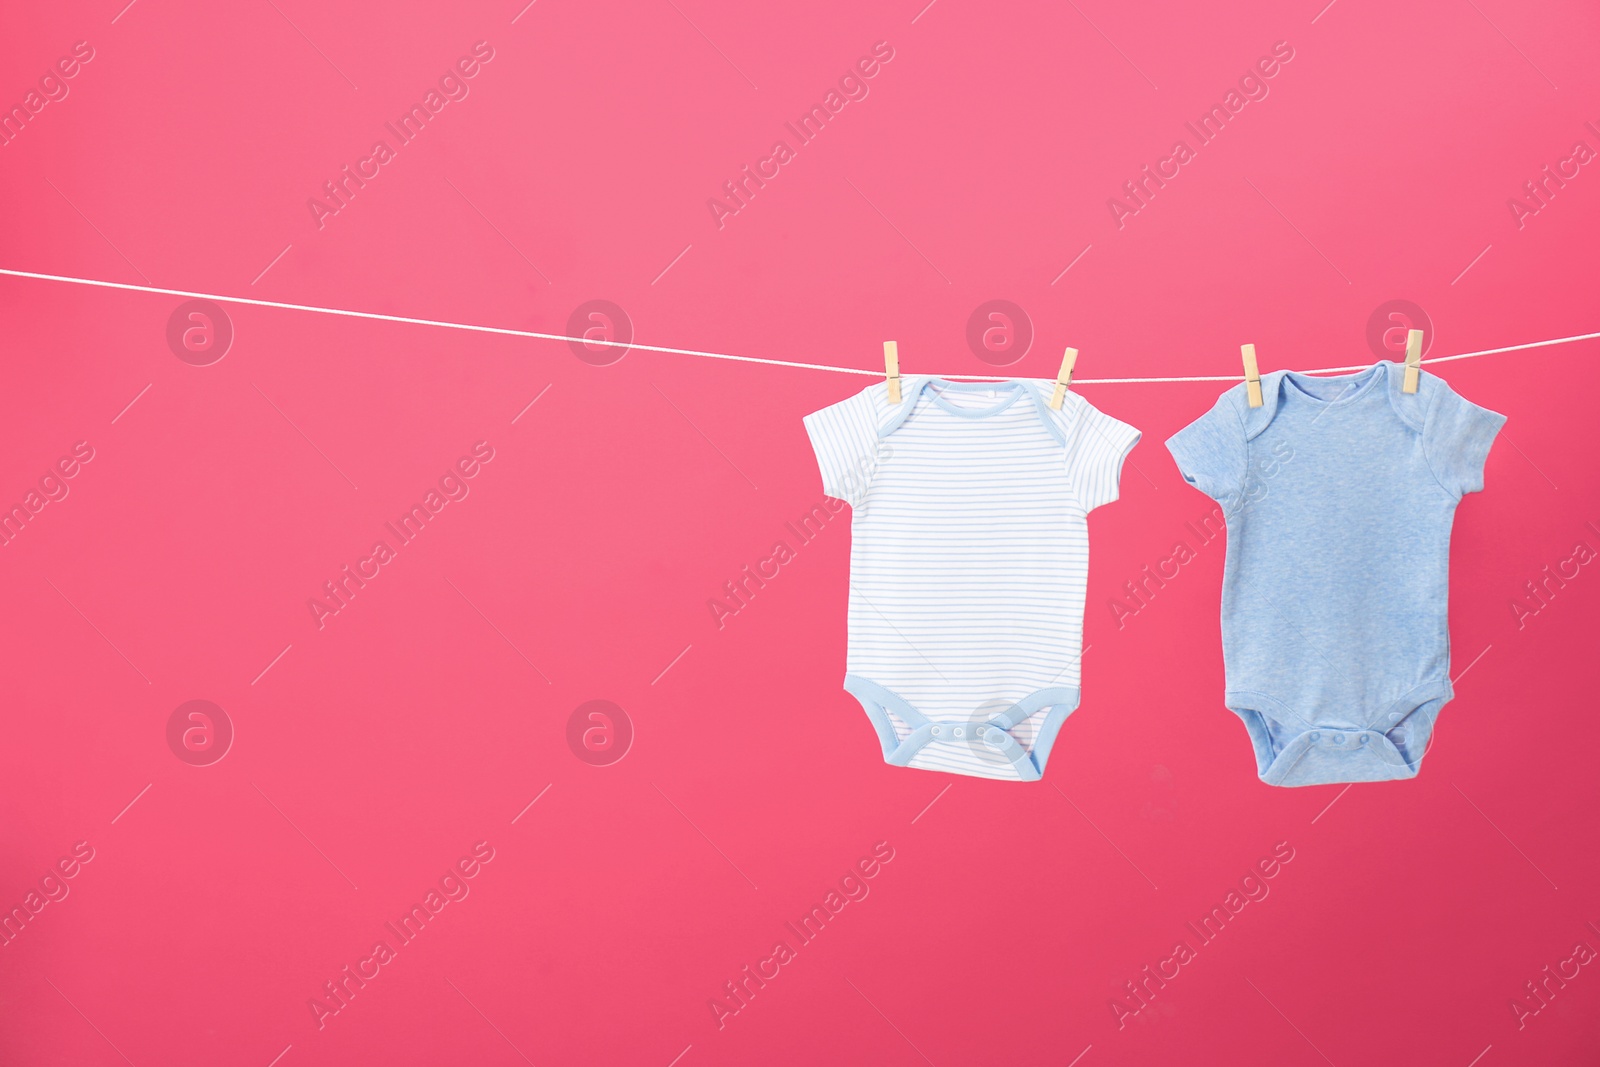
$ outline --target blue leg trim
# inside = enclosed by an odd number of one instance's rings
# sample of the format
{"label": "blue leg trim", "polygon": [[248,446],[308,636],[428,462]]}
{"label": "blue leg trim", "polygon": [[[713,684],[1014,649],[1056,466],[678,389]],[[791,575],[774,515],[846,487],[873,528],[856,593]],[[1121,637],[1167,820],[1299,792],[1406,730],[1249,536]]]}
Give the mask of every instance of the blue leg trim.
{"label": "blue leg trim", "polygon": [[1056,695],[1040,707],[1051,706],[1051,710],[1039,728],[1032,754],[1032,759],[1041,777],[1058,734],[1068,717],[1078,706],[1081,698],[1079,689],[1069,687],[1044,691]]}
{"label": "blue leg trim", "polygon": [[[878,735],[886,762],[904,764],[895,758],[898,750],[906,747],[898,738],[892,721],[885,710],[891,707],[912,729],[912,738],[920,731],[925,732],[931,722],[908,702],[887,688],[857,675],[847,674],[844,679],[843,688],[858,700]],[[914,750],[905,754],[905,763],[914,754]],[[923,743],[932,735],[928,734]]]}

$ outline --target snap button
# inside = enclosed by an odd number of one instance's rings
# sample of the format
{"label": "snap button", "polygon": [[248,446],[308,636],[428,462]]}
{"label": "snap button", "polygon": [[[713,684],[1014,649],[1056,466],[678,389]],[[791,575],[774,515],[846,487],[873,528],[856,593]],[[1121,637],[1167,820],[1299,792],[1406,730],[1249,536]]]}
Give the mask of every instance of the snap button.
{"label": "snap button", "polygon": [[932,727],[931,733],[933,737],[938,737],[942,736],[942,728],[936,725]]}
{"label": "snap button", "polygon": [[1321,737],[1320,733],[1315,731],[1309,734],[1309,739],[1314,742],[1319,741]]}
{"label": "snap button", "polygon": [[1345,743],[1345,739],[1344,735],[1340,734],[1339,735],[1335,735],[1333,739],[1335,744],[1341,745]]}
{"label": "snap button", "polygon": [[1010,735],[1001,729],[995,728],[990,728],[987,732],[985,739],[991,746],[998,748],[1004,748],[1011,739]]}
{"label": "snap button", "polygon": [[1361,744],[1365,744],[1368,739],[1368,735],[1364,733],[1358,736],[1358,742]]}
{"label": "snap button", "polygon": [[958,726],[953,729],[953,734],[955,738],[965,738],[965,731],[964,727]]}

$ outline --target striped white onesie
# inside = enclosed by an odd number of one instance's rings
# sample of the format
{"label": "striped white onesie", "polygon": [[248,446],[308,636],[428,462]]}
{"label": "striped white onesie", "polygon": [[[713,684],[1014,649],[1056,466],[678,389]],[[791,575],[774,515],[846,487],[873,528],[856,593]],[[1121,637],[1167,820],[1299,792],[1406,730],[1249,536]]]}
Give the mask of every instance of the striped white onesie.
{"label": "striped white onesie", "polygon": [[1082,625],[1088,563],[1087,512],[1117,498],[1121,466],[1140,434],[1068,391],[1062,412],[1048,408],[1049,380],[961,383],[935,378],[905,379],[902,404],[890,404],[885,381],[804,418],[827,494],[853,505],[846,689],[859,700],[876,730],[889,764],[999,779],[1039,780],[1057,733],[1079,701]]}

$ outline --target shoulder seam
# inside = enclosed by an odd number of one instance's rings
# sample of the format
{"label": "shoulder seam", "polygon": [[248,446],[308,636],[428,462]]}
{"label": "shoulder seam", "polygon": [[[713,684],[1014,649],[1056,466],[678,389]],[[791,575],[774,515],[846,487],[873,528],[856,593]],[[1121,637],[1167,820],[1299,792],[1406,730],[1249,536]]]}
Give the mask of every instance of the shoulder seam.
{"label": "shoulder seam", "polygon": [[1438,404],[1443,394],[1436,388],[1430,390],[1431,395],[1423,414],[1421,425],[1413,427],[1418,436],[1425,467],[1436,484],[1451,500],[1459,502],[1462,498],[1462,494],[1457,494],[1445,485],[1433,463],[1427,427],[1432,420],[1433,410]]}
{"label": "shoulder seam", "polygon": [[[1240,427],[1240,444],[1242,452],[1242,468],[1240,475],[1239,484],[1231,495],[1236,504],[1242,501],[1249,478],[1250,452],[1254,437],[1259,435],[1270,423],[1270,418],[1254,435],[1250,432],[1245,413],[1241,411],[1234,387],[1223,394]],[[1226,519],[1237,513],[1237,507],[1231,509],[1221,501],[1217,501]]]}
{"label": "shoulder seam", "polygon": [[[1402,423],[1419,435],[1423,435],[1429,415],[1438,401],[1439,394],[1436,389],[1428,388],[1429,397],[1421,418],[1415,420],[1404,410],[1396,405],[1397,391],[1394,382],[1395,370],[1390,367],[1384,385],[1390,406]],[[1421,400],[1423,386],[1419,386],[1417,397]]]}

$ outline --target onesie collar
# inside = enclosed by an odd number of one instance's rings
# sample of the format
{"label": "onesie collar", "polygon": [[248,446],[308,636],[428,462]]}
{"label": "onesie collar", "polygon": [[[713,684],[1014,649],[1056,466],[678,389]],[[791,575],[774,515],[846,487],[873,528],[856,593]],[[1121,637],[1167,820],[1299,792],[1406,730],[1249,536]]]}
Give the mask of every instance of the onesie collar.
{"label": "onesie collar", "polygon": [[971,413],[957,410],[948,404],[940,403],[941,408],[962,417],[977,420],[996,414],[1018,403],[1031,404],[1043,425],[1059,444],[1065,445],[1066,437],[1056,419],[1051,417],[1048,407],[1035,383],[1020,379],[1010,379],[999,382],[958,382],[931,376],[909,378],[904,381],[902,402],[888,421],[878,431],[880,438],[886,438],[902,425],[911,415],[920,401],[926,398],[937,403],[939,399],[929,385],[937,386],[939,390],[961,391],[1010,387],[1013,393],[1010,399],[986,411]]}
{"label": "onesie collar", "polygon": [[[1244,407],[1244,420],[1247,440],[1253,440],[1271,423],[1281,403],[1284,392],[1295,387],[1289,382],[1290,371],[1278,370],[1261,376],[1263,403],[1260,408]],[[1329,377],[1316,376],[1319,381],[1337,380],[1341,377],[1351,381],[1372,375],[1384,379],[1372,385],[1363,385],[1359,392],[1363,394],[1373,389],[1388,391],[1391,395],[1398,389],[1400,364],[1379,360],[1374,365],[1340,376]],[[1357,398],[1353,395],[1347,398],[1322,402],[1328,404],[1338,404]],[[1298,375],[1302,380],[1308,376]]]}

